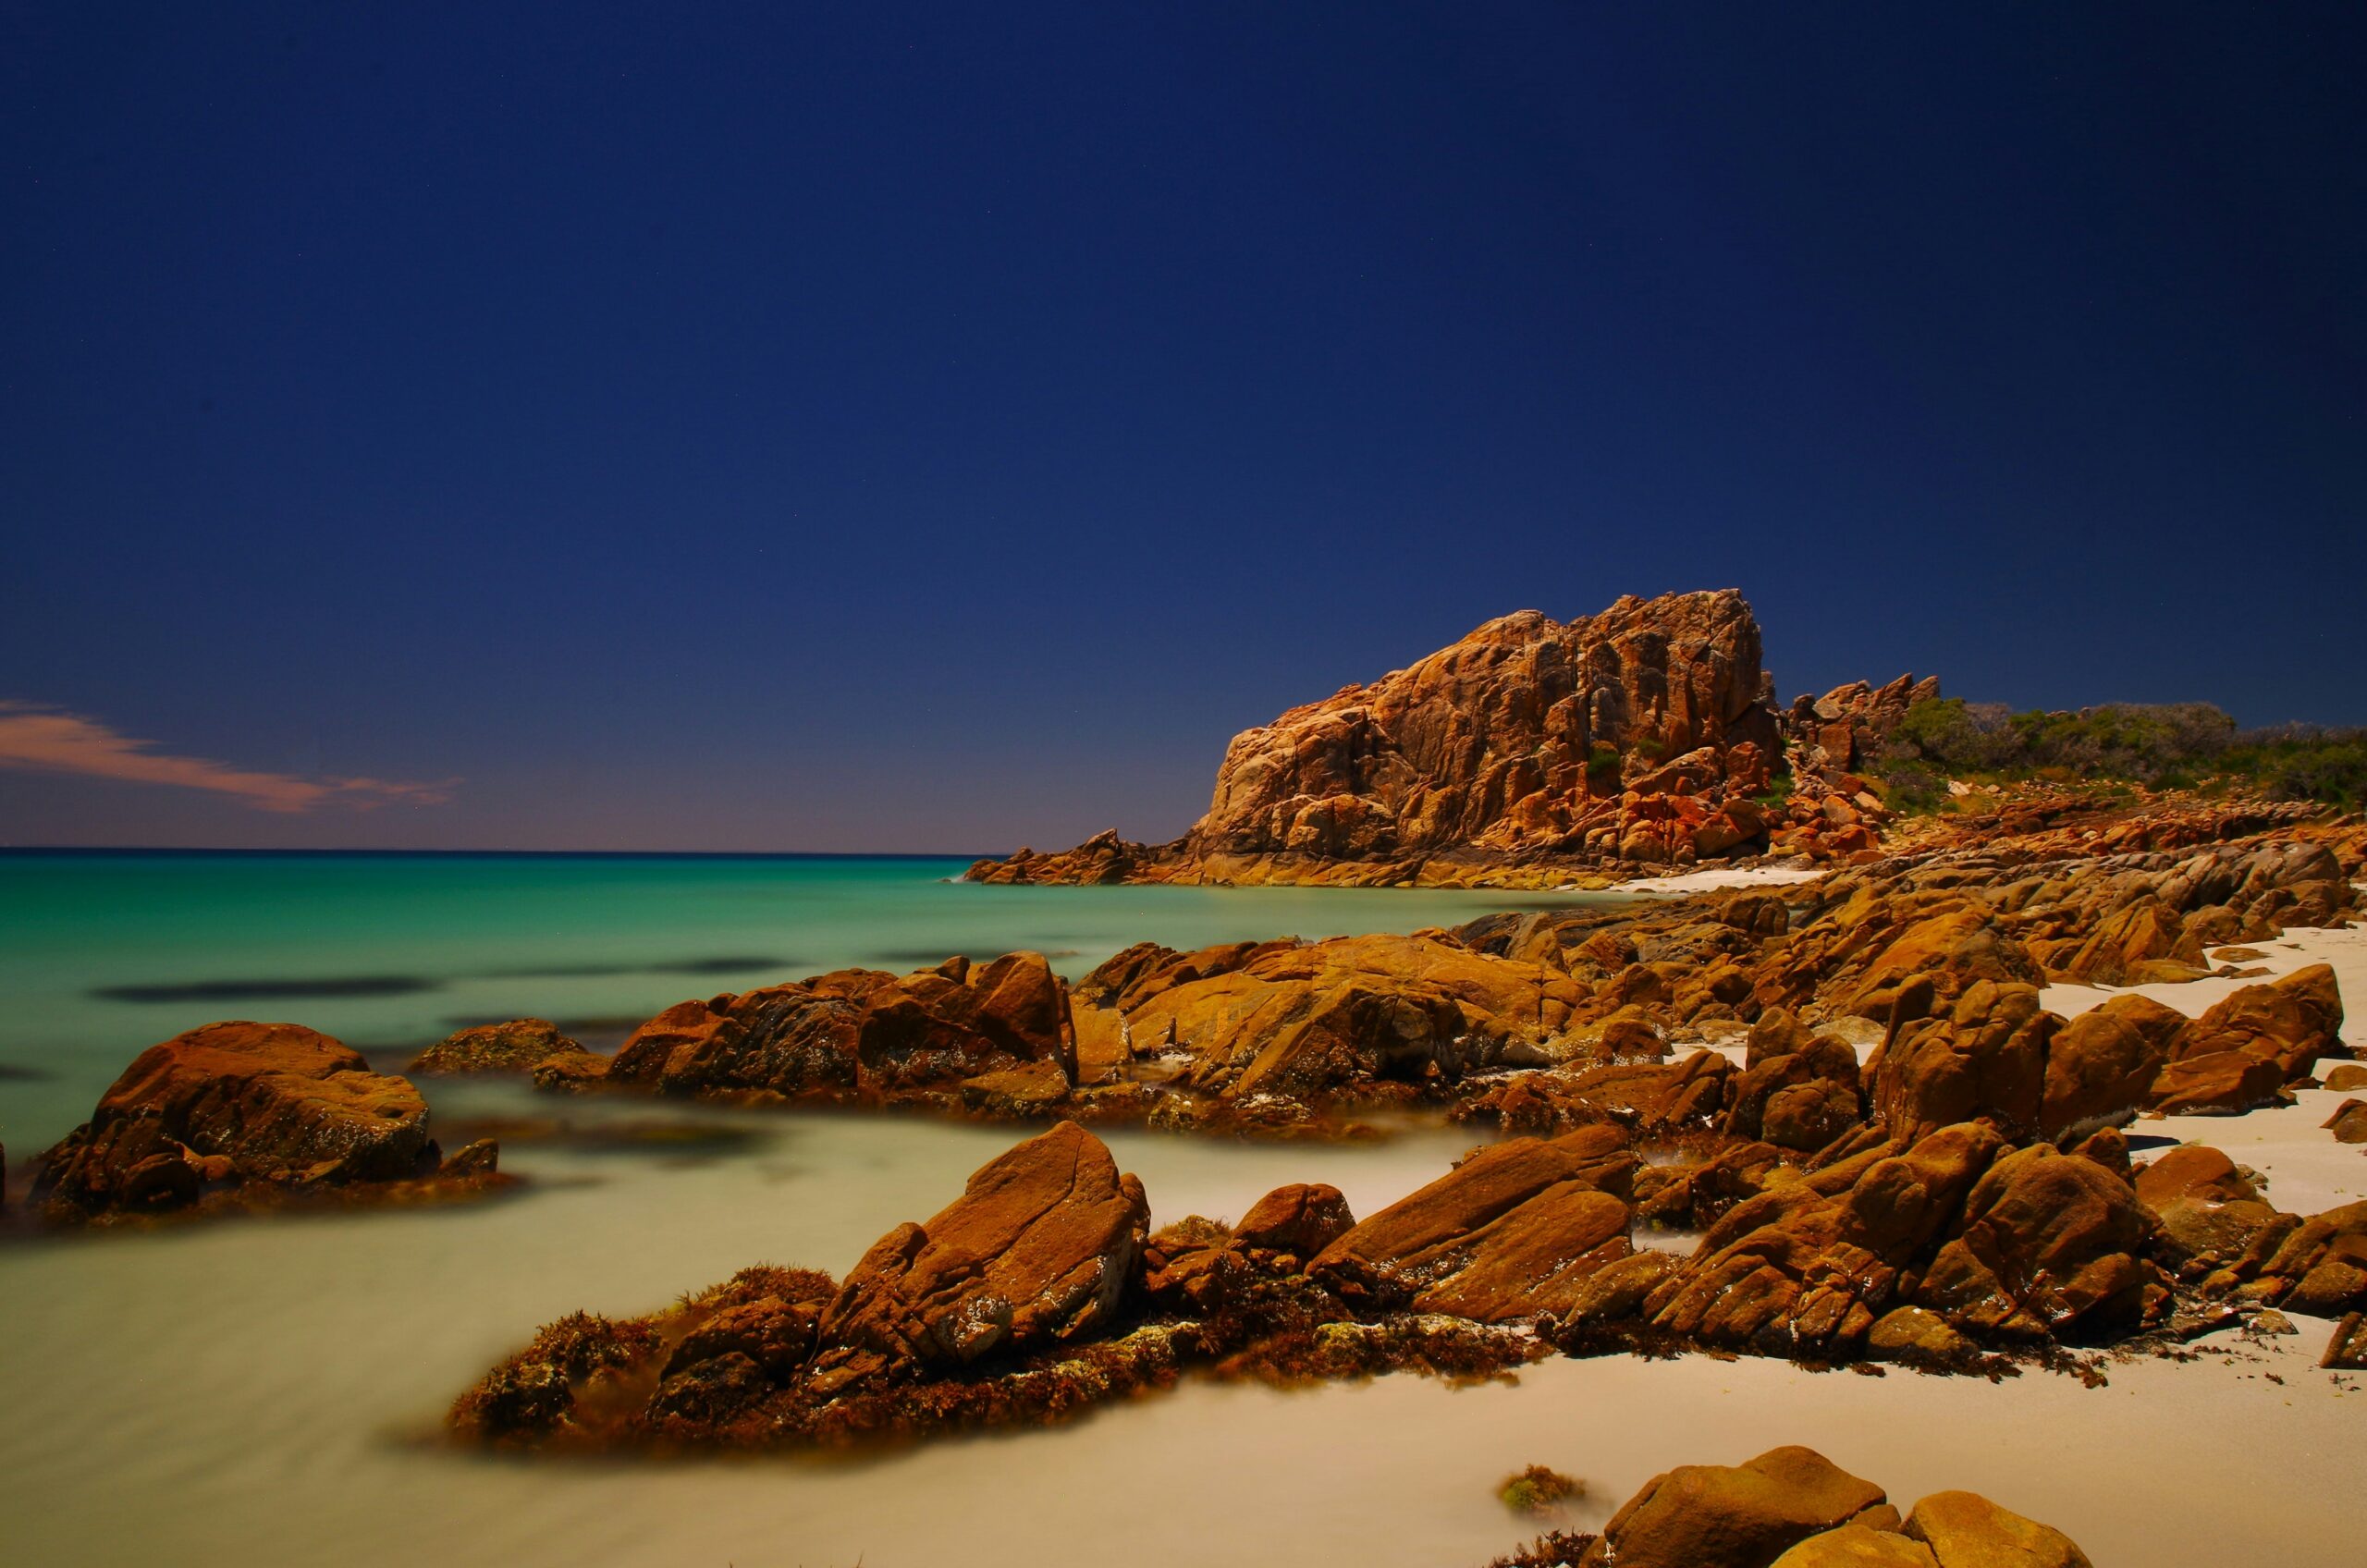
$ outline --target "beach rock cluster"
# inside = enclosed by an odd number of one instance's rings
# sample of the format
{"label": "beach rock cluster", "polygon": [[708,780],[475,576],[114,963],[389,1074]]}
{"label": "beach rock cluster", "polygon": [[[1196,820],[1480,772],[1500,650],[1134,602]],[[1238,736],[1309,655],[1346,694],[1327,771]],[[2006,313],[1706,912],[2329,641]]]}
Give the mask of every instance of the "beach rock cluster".
{"label": "beach rock cluster", "polygon": [[1597,1538],[1564,1536],[1499,1562],[1505,1568],[2090,1568],[2090,1561],[2067,1536],[1968,1491],[1943,1491],[1925,1497],[1902,1514],[1879,1486],[1845,1471],[1810,1448],[1790,1446],[1771,1451],[1736,1466],[1684,1465],[1656,1476],[1618,1510]]}
{"label": "beach rock cluster", "polygon": [[1651,1139],[1723,1139],[1729,1145],[1647,1195],[1663,1219],[1733,1199],[1744,1170],[1985,1118],[2011,1143],[2063,1143],[2150,1112],[2234,1113],[2283,1099],[2340,1047],[2341,1001],[2324,965],[2239,989],[2195,1019],[2133,995],[2069,1021],[2040,1008],[2042,985],[2200,979],[2227,942],[2273,938],[2286,923],[2345,921],[2358,901],[2331,841],[2292,829],[2196,848],[2043,860],[1980,851],[1872,865],[1787,888],[1490,916],[1448,932],[1226,943],[1187,953],[1147,942],[1121,950],[1070,989],[1036,954],[948,962],[901,977],[862,969],[679,1005],[640,1028],[613,1060],[561,1050],[533,1069],[541,1086],[868,1105],[912,1104],[995,1120],[1121,1122],[1258,1136],[1334,1137],[1391,1109],[1425,1105],[1508,1133],[1547,1135],[1600,1123]]}
{"label": "beach rock cluster", "polygon": [[496,1180],[497,1151],[491,1144],[473,1145],[446,1158],[429,1135],[426,1104],[407,1079],[371,1072],[361,1054],[325,1035],[295,1024],[229,1022],[197,1028],[143,1051],[101,1097],[91,1119],[37,1158],[31,1197],[51,1223],[76,1224],[192,1210],[298,1202],[430,1197],[481,1190]]}

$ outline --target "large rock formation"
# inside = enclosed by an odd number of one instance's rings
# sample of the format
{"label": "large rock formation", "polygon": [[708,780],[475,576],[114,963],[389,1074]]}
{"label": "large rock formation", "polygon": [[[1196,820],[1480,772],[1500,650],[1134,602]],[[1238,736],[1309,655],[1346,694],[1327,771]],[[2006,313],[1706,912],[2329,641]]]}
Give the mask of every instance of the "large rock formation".
{"label": "large rock formation", "polygon": [[1604,612],[1562,624],[1535,610],[1502,617],[1411,667],[1297,708],[1234,738],[1219,770],[1209,811],[1182,841],[1148,849],[1106,833],[1064,854],[979,863],[970,875],[980,881],[1268,880],[1404,881],[1421,878],[1426,863],[1487,864],[1586,854],[1652,862],[1681,861],[1762,843],[1780,818],[1748,797],[1766,790],[1782,751],[1757,620],[1735,590],[1622,598]]}

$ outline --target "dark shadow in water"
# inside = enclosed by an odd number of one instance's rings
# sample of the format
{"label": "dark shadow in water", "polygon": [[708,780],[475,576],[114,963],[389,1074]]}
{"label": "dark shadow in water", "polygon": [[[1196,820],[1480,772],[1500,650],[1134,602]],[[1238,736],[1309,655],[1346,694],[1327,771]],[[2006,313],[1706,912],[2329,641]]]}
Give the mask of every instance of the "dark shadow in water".
{"label": "dark shadow in water", "polygon": [[710,1120],[654,1116],[583,1120],[564,1116],[497,1115],[446,1118],[437,1127],[454,1144],[491,1137],[506,1145],[543,1145],[600,1155],[664,1156],[672,1160],[698,1160],[766,1148],[779,1140],[778,1131]]}
{"label": "dark shadow in water", "polygon": [[543,966],[526,969],[486,972],[484,978],[518,979],[603,977],[635,974],[715,974],[763,971],[784,971],[803,966],[807,961],[793,957],[728,955],[655,963],[593,963]]}
{"label": "dark shadow in water", "polygon": [[47,1081],[54,1076],[51,1072],[37,1068],[6,1062],[0,1062],[0,1082],[33,1082]]}
{"label": "dark shadow in water", "polygon": [[723,956],[648,966],[647,973],[683,974],[716,974],[758,971],[786,971],[804,966],[805,961],[791,957]]}
{"label": "dark shadow in water", "polygon": [[440,988],[441,982],[415,976],[370,976],[364,975],[300,980],[240,979],[178,984],[142,985],[94,987],[87,993],[95,998],[129,1002],[179,1002],[386,997],[414,994]]}
{"label": "dark shadow in water", "polygon": [[935,948],[920,947],[877,950],[868,955],[872,962],[881,963],[903,963],[933,966],[952,956],[973,954],[976,945],[957,943]]}

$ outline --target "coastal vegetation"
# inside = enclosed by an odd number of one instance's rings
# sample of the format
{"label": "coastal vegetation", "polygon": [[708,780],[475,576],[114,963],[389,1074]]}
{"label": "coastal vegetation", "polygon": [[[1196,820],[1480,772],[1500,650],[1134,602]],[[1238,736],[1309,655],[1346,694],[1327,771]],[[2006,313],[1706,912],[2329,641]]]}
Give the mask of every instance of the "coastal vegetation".
{"label": "coastal vegetation", "polygon": [[2156,790],[2238,790],[2352,810],[2367,801],[2367,730],[2295,725],[2243,730],[2228,714],[2210,704],[2106,704],[2074,711],[2011,711],[2003,704],[1936,697],[1915,703],[1895,722],[1877,764],[1887,803],[1898,810],[1930,810],[1946,802],[1945,779],[2127,783]]}

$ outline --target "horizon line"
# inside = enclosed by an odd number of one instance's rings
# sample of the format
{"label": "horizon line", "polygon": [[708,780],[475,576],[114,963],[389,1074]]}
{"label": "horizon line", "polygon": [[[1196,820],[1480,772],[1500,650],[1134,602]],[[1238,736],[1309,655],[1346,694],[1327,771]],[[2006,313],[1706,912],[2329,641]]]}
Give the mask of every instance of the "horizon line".
{"label": "horizon line", "polygon": [[946,851],[607,849],[255,847],[157,845],[0,845],[0,856],[126,855],[227,856],[236,855],[348,856],[683,858],[973,860],[1007,857],[1011,851]]}

